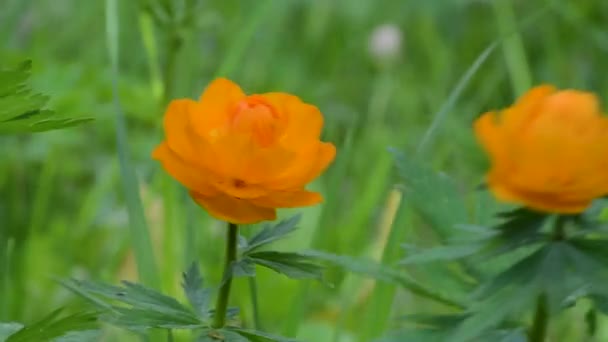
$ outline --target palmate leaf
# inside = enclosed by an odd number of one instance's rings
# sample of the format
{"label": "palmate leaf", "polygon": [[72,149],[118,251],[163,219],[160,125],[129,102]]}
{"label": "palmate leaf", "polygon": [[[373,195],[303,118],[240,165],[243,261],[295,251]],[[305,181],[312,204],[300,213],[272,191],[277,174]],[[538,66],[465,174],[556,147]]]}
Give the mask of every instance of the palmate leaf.
{"label": "palmate leaf", "polygon": [[205,288],[204,287],[203,279],[197,263],[193,263],[190,267],[183,275],[183,279],[182,286],[187,297],[191,305],[202,319],[207,319],[209,316],[211,293],[211,289]]}
{"label": "palmate leaf", "polygon": [[[404,195],[411,203],[415,209],[439,234],[443,239],[451,237],[454,233],[453,226],[467,222],[467,210],[462,196],[451,179],[410,158],[406,157],[403,153],[395,149],[391,149],[395,159],[398,171],[403,183],[404,189]],[[462,231],[458,234],[462,235]]]}
{"label": "palmate leaf", "polygon": [[578,298],[589,297],[593,300],[602,296],[592,291],[603,291],[608,278],[605,264],[606,260],[601,257],[596,258],[595,253],[606,254],[598,248],[587,248],[599,246],[603,241],[598,241],[597,245],[588,241],[581,242],[577,240],[550,240],[540,246],[530,254],[516,262],[510,267],[481,285],[473,295],[474,303],[470,308],[471,316],[465,319],[451,338],[458,341],[474,338],[487,331],[494,328],[510,317],[517,317],[524,313],[532,311],[538,298],[542,296],[546,297],[548,310],[553,313],[568,307]]}
{"label": "palmate leaf", "polygon": [[255,269],[255,265],[254,261],[249,258],[245,258],[232,263],[231,268],[231,272],[232,276],[237,277],[254,277],[256,274]]}
{"label": "palmate leaf", "polygon": [[31,62],[26,62],[21,67],[14,70],[0,70],[0,134],[9,134],[29,132],[39,132],[73,126],[93,119],[89,117],[69,117],[57,114],[50,110],[44,108],[49,99],[46,96],[32,92],[27,83],[30,74]]}
{"label": "palmate leaf", "polygon": [[402,264],[416,264],[441,261],[451,261],[473,255],[478,252],[483,248],[483,245],[479,243],[473,243],[469,244],[458,244],[442,246],[431,248],[417,252],[407,251],[408,256],[400,262]]}
{"label": "palmate leaf", "polygon": [[197,339],[196,342],[251,342],[247,338],[243,336],[236,332],[224,329],[220,330],[214,330],[208,329],[210,330],[204,330],[201,334]]}
{"label": "palmate leaf", "polygon": [[62,316],[62,309],[58,309],[37,322],[31,324],[23,327],[19,330],[9,336],[5,341],[10,342],[52,341],[62,341],[57,339],[71,332],[82,331],[89,331],[97,328],[97,319],[98,313],[94,312],[83,312]]}
{"label": "palmate leaf", "polygon": [[235,332],[244,337],[251,342],[296,342],[296,340],[276,335],[271,334],[256,330],[228,327],[227,330]]}
{"label": "palmate leaf", "polygon": [[290,278],[299,279],[316,279],[321,280],[323,267],[316,263],[315,259],[305,255],[297,253],[268,251],[261,252],[256,252],[248,254],[247,259],[256,264],[270,269],[274,271],[285,275]]}
{"label": "palmate leaf", "polygon": [[201,327],[205,325],[204,321],[191,310],[173,298],[162,294],[154,290],[135,283],[123,282],[123,286],[116,286],[97,283],[71,280],[62,282],[64,286],[87,299],[104,312],[102,319],[121,326],[131,329],[162,328],[178,328],[189,329]]}
{"label": "palmate leaf", "polygon": [[242,252],[243,256],[253,252],[262,247],[280,239],[284,238],[297,229],[297,225],[301,218],[301,214],[297,214],[288,219],[281,221],[274,225],[267,225],[259,232],[250,239]]}
{"label": "palmate leaf", "polygon": [[82,331],[71,331],[64,335],[53,340],[53,342],[97,342],[101,340],[101,335],[102,335],[100,330],[86,330]]}
{"label": "palmate leaf", "polygon": [[[406,341],[429,342],[459,341],[451,338],[462,322],[470,315],[468,314],[451,314],[435,315],[415,314],[403,316],[403,320],[409,327],[401,329],[392,333],[374,342],[397,342]],[[513,342],[523,342],[527,341],[524,329],[509,322],[498,328],[490,330],[479,335],[474,341]]]}
{"label": "palmate leaf", "polygon": [[276,335],[271,334],[256,330],[239,328],[237,327],[227,327],[219,330],[211,329],[206,329],[201,333],[196,341],[199,342],[223,342],[227,341],[240,342],[296,342],[296,340]]}
{"label": "palmate leaf", "polygon": [[373,278],[380,281],[395,284],[423,298],[455,308],[464,308],[463,304],[454,299],[437,292],[418,283],[402,272],[387,266],[368,259],[339,255],[334,254],[322,251],[310,250],[299,254],[305,255],[330,264],[334,266],[337,266],[354,273]]}

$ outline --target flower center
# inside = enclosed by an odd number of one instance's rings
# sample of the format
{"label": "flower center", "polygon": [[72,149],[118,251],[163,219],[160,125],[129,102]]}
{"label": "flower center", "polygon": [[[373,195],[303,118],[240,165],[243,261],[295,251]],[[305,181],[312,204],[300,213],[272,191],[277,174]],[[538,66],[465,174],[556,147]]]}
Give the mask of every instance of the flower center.
{"label": "flower center", "polygon": [[254,95],[248,97],[237,104],[231,119],[231,126],[237,131],[245,134],[249,134],[254,141],[263,147],[267,147],[274,144],[282,128],[280,116],[276,111],[259,96]]}

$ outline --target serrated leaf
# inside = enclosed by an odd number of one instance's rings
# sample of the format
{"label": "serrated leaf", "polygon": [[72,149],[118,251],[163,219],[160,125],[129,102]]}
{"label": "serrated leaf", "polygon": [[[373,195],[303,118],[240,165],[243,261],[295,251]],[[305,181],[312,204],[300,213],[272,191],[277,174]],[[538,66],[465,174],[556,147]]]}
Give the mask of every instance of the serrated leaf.
{"label": "serrated leaf", "polygon": [[296,340],[284,337],[271,334],[256,330],[228,327],[227,329],[235,332],[244,337],[251,342],[296,342]]}
{"label": "serrated leaf", "polygon": [[438,314],[434,315],[426,314],[409,314],[411,315],[406,315],[400,318],[404,323],[408,324],[412,324],[429,328],[445,330],[453,328],[469,316],[469,314]]}
{"label": "serrated leaf", "polygon": [[302,254],[286,252],[265,251],[263,252],[255,252],[248,255],[248,259],[261,266],[274,270],[275,272],[283,274],[290,278],[299,279],[305,279],[309,278],[321,280],[323,267],[315,263],[315,259]]}
{"label": "serrated leaf", "polygon": [[483,248],[483,244],[463,244],[461,245],[452,245],[440,246],[413,253],[409,254],[406,258],[401,261],[401,264],[416,264],[441,261],[449,261],[470,256],[478,252]]}
{"label": "serrated leaf", "polygon": [[214,329],[208,329],[203,331],[199,337],[197,338],[197,342],[251,342],[247,338],[241,335],[237,332],[225,329],[216,330]]}
{"label": "serrated leaf", "polygon": [[191,305],[203,320],[207,319],[210,306],[211,290],[204,288],[203,278],[199,270],[198,264],[194,262],[186,272],[184,272],[183,277],[182,287]]}
{"label": "serrated leaf", "polygon": [[90,282],[73,281],[68,288],[77,289],[76,293],[82,295],[105,312],[102,318],[115,324],[135,329],[142,329],[155,327],[160,328],[177,328],[190,329],[204,326],[203,322],[194,312],[171,297],[162,294],[154,290],[135,283],[123,282],[123,286],[116,286]]}
{"label": "serrated leaf", "polygon": [[181,315],[177,314],[157,311],[153,311],[149,309],[132,308],[126,308],[115,306],[113,313],[102,317],[107,322],[133,330],[144,330],[150,328],[175,329],[194,329],[199,328],[204,325],[200,320],[194,319],[190,316]]}
{"label": "serrated leaf", "polygon": [[50,110],[44,109],[44,107],[48,101],[48,97],[40,94],[33,93],[27,84],[26,84],[30,74],[31,63],[26,63],[18,69],[12,70],[0,70],[0,134],[5,134],[31,132],[38,132],[68,127],[92,120],[90,117],[78,117],[76,118],[59,115]]}
{"label": "serrated leaf", "polygon": [[0,323],[0,342],[4,342],[9,336],[13,334],[19,330],[23,328],[23,325],[19,323],[11,322],[9,323]]}
{"label": "serrated leaf", "polygon": [[532,311],[539,296],[546,296],[549,311],[556,311],[561,309],[573,293],[579,290],[588,282],[583,273],[578,272],[572,258],[580,253],[566,241],[549,241],[535,251],[528,255],[497,275],[491,277],[486,283],[482,284],[473,296],[476,300],[470,307],[471,316],[464,321],[451,338],[460,341],[478,337],[486,331],[496,327],[509,317],[515,316]]}
{"label": "serrated leaf", "polygon": [[297,229],[297,225],[301,218],[301,214],[297,214],[288,219],[282,221],[274,225],[266,225],[263,229],[250,239],[246,247],[242,253],[245,256],[262,247],[285,237]]}
{"label": "serrated leaf", "polygon": [[232,263],[231,268],[231,272],[232,276],[237,277],[253,277],[256,275],[255,270],[255,264],[250,258],[245,258]]}
{"label": "serrated leaf", "polygon": [[370,277],[382,281],[395,284],[421,297],[456,308],[463,308],[464,304],[436,292],[421,285],[407,275],[392,268],[367,259],[338,255],[321,251],[312,250],[299,253],[318,259],[320,261],[324,261],[354,273]]}
{"label": "serrated leaf", "polygon": [[25,326],[7,338],[5,342],[20,342],[43,341],[49,341],[62,336],[69,332],[77,331],[91,330],[97,328],[97,313],[87,312],[82,312],[69,315],[62,317],[61,315],[62,309],[57,309],[42,319],[32,324]]}
{"label": "serrated leaf", "polygon": [[53,342],[96,342],[100,341],[101,337],[101,331],[97,330],[87,330],[83,331],[72,331],[60,337],[54,339]]}
{"label": "serrated leaf", "polygon": [[464,204],[462,196],[452,181],[446,175],[438,173],[426,166],[418,162],[411,158],[406,157],[404,153],[391,148],[396,161],[398,171],[403,183],[404,189],[404,195],[411,203],[415,209],[440,235],[444,239],[448,238],[454,234],[453,226],[467,222],[467,209]]}
{"label": "serrated leaf", "polygon": [[505,220],[493,228],[499,233],[490,237],[483,258],[491,258],[502,254],[511,252],[519,248],[533,245],[548,239],[548,235],[541,232],[547,221],[549,215],[528,210],[524,208],[520,208],[512,211],[500,213],[499,216]]}

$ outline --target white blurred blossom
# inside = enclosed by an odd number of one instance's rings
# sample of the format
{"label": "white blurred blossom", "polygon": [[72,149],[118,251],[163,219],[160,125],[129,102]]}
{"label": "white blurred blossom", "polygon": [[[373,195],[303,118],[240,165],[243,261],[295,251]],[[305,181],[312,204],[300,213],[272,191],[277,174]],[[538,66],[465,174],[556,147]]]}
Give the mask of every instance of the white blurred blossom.
{"label": "white blurred blossom", "polygon": [[402,33],[399,27],[393,24],[384,24],[376,27],[371,33],[369,41],[369,51],[372,57],[382,62],[389,62],[394,60],[400,55],[402,47]]}

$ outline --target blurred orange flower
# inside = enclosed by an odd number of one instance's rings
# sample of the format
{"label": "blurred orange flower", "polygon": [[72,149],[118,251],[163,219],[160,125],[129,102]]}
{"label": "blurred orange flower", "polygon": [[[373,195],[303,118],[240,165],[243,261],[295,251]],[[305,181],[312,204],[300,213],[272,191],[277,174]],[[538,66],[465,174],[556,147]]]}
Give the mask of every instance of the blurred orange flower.
{"label": "blurred orange flower", "polygon": [[504,201],[522,204],[540,211],[559,213],[578,213],[584,211],[594,199],[608,194],[608,118],[602,115],[595,94],[573,90],[557,91],[553,86],[543,85],[532,89],[518,100],[514,105],[499,112],[486,113],[476,120],[474,127],[477,137],[489,155],[492,165],[487,177],[488,185],[496,197]]}
{"label": "blurred orange flower", "polygon": [[238,224],[247,224],[276,219],[276,208],[288,208],[314,205],[322,201],[321,194],[304,190],[305,185],[320,175],[335,158],[336,150],[333,144],[319,141],[323,120],[322,114],[315,106],[302,102],[298,97],[283,93],[268,93],[256,95],[247,95],[233,82],[220,78],[212,82],[198,100],[180,99],[171,102],[165,114],[164,127],[166,138],[153,152],[153,158],[159,160],[169,174],[189,189],[191,197],[214,217]]}

